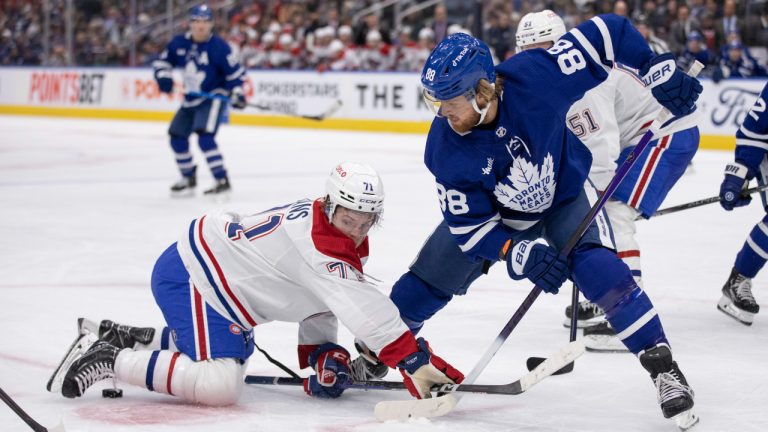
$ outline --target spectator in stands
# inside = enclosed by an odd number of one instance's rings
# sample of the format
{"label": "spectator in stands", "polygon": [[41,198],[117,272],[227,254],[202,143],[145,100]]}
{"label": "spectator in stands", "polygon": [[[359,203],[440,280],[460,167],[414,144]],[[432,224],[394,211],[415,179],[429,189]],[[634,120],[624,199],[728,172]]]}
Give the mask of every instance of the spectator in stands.
{"label": "spectator in stands", "polygon": [[639,32],[645,39],[654,53],[659,55],[670,51],[667,43],[663,40],[654,35],[654,31],[643,16],[635,22],[635,26]]}
{"label": "spectator in stands", "polygon": [[698,22],[690,16],[690,11],[687,5],[680,5],[677,10],[677,19],[671,24],[668,41],[671,51],[678,55],[684,52],[688,41],[688,36],[694,31],[698,31],[700,27]]}
{"label": "spectator in stands", "polygon": [[703,36],[706,42],[708,49],[713,53],[717,53],[726,43],[725,39],[723,39],[721,34],[715,29],[715,17],[708,12],[704,14],[703,13],[700,24],[700,32]]}
{"label": "spectator in stands", "polygon": [[448,35],[448,29],[452,23],[448,19],[448,15],[446,6],[442,4],[438,4],[434,10],[434,16],[430,25],[434,33],[436,43],[438,43]]}
{"label": "spectator in stands", "polygon": [[688,70],[694,61],[698,61],[705,66],[705,71],[703,72],[703,76],[707,76],[707,72],[711,73],[714,60],[713,54],[709,50],[702,35],[697,31],[693,31],[688,35],[687,40],[686,47],[682,55],[678,56],[677,63],[682,70]]}
{"label": "spectator in stands", "polygon": [[743,39],[744,44],[750,47],[759,47],[768,48],[768,1],[761,4],[754,4],[753,6],[752,13],[747,16],[747,20],[745,21]]}
{"label": "spectator in stands", "polygon": [[391,70],[394,62],[393,55],[390,46],[384,42],[379,31],[373,30],[367,34],[365,45],[358,50],[360,65],[361,70],[380,71]]}
{"label": "spectator in stands", "polygon": [[372,31],[377,31],[379,34],[383,43],[387,45],[391,43],[389,31],[381,26],[378,15],[374,14],[370,14],[361,22],[356,31],[354,40],[356,45],[361,46],[366,45],[368,35]]}
{"label": "spectator in stands", "polygon": [[765,68],[758,64],[741,42],[737,41],[731,41],[727,47],[727,55],[722,58],[720,63],[720,67],[725,78],[744,78],[763,77],[768,76]]}
{"label": "spectator in stands", "polygon": [[613,10],[612,12],[617,15],[625,17],[629,16],[628,15],[628,7],[626,2],[622,0],[619,0],[614,3]]}
{"label": "spectator in stands", "polygon": [[737,33],[742,41],[744,37],[742,21],[736,16],[736,4],[735,0],[726,0],[723,7],[723,17],[715,22],[715,29],[719,36],[720,40],[725,40],[730,33]]}
{"label": "spectator in stands", "polygon": [[496,18],[490,27],[486,30],[484,40],[494,51],[499,61],[503,61],[514,53],[514,39],[515,37],[514,28],[511,23],[510,15],[506,13],[495,15]]}

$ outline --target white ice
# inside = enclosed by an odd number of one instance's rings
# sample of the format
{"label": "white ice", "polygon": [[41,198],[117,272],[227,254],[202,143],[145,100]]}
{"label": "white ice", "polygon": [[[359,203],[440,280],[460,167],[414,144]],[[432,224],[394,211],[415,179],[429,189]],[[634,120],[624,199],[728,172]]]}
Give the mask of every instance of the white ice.
{"label": "white ice", "polygon": [[[577,361],[574,373],[548,378],[521,396],[467,395],[450,415],[437,419],[381,424],[372,417],[375,402],[409,398],[404,392],[348,391],[339,401],[309,399],[298,387],[246,386],[237,406],[216,409],[185,405],[172,397],[125,385],[123,399],[102,399],[99,384],[75,401],[45,391],[46,381],[74,336],[77,316],[141,325],[164,324],[148,287],[153,260],[184,230],[189,220],[219,205],[264,209],[299,198],[321,196],[326,174],[341,159],[368,162],[380,171],[386,186],[387,200],[383,227],[372,234],[372,252],[366,271],[383,281],[382,292],[404,272],[440,216],[432,178],[422,163],[423,135],[353,133],[224,126],[218,138],[235,190],[229,203],[220,204],[203,198],[171,199],[167,190],[177,174],[163,123],[12,117],[0,117],[0,384],[29,414],[48,427],[62,419],[67,431],[379,431],[676,431],[674,423],[662,417],[651,381],[632,354],[586,354]],[[764,431],[768,426],[768,319],[763,311],[749,328],[715,310],[721,287],[748,232],[765,215],[758,202],[728,214],[716,204],[639,223],[645,287],[660,314],[678,361],[696,393],[696,409],[702,420],[696,431]],[[475,283],[467,296],[457,298],[427,324],[422,334],[440,355],[468,373],[531,288],[529,282],[511,282],[501,264]],[[568,286],[559,296],[542,295],[477,382],[508,383],[524,372],[526,357],[551,353],[566,343],[569,333],[562,327],[563,311],[570,298]],[[723,167],[732,153],[703,151],[696,156],[693,173],[685,175],[664,206],[717,195]],[[274,357],[297,369],[295,323],[272,323],[256,328],[255,340]],[[28,428],[13,412],[0,404],[0,431],[24,431]],[[283,373],[256,352],[247,368],[251,374],[276,375]],[[755,290],[758,300],[767,298],[765,273],[756,277]],[[199,178],[202,189],[212,181],[203,163]],[[342,329],[341,342],[352,349],[350,333]],[[393,370],[387,379],[399,378]]]}

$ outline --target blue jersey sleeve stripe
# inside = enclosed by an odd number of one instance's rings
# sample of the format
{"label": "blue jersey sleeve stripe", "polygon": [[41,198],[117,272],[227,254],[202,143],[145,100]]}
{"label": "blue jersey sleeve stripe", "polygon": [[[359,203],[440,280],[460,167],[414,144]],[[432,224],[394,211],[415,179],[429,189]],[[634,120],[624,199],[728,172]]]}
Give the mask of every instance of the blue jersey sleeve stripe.
{"label": "blue jersey sleeve stripe", "polygon": [[471,236],[469,240],[462,245],[460,245],[461,252],[466,252],[472,249],[493,229],[498,226],[498,222],[491,222],[487,223],[479,229]]}
{"label": "blue jersey sleeve stripe", "polygon": [[615,61],[612,39],[608,28],[605,22],[599,17],[593,17],[592,20],[597,27],[603,39],[606,58],[608,61],[613,62]]}
{"label": "blue jersey sleeve stripe", "polygon": [[500,216],[498,213],[486,221],[479,224],[468,226],[453,227],[449,227],[450,232],[455,235],[460,235],[467,234],[481,227],[486,224],[496,221],[500,220]]}
{"label": "blue jersey sleeve stripe", "polygon": [[245,70],[241,65],[241,67],[231,74],[226,76],[226,81],[230,81],[242,78],[240,77],[245,74]]}
{"label": "blue jersey sleeve stripe", "polygon": [[582,47],[585,52],[592,58],[595,63],[603,67],[607,73],[610,73],[611,68],[602,63],[600,56],[593,45],[589,41],[579,29],[573,29],[570,33]]}
{"label": "blue jersey sleeve stripe", "polygon": [[768,150],[768,143],[762,141],[746,139],[745,138],[741,138],[736,140],[736,145],[739,146],[747,146],[760,148],[764,150]]}
{"label": "blue jersey sleeve stripe", "polygon": [[740,132],[748,138],[756,139],[761,140],[768,140],[768,134],[759,134],[751,131],[747,129],[742,125],[739,130],[738,132]]}
{"label": "blue jersey sleeve stripe", "polygon": [[159,60],[155,60],[152,64],[153,68],[158,69],[171,69],[172,65],[167,61]]}

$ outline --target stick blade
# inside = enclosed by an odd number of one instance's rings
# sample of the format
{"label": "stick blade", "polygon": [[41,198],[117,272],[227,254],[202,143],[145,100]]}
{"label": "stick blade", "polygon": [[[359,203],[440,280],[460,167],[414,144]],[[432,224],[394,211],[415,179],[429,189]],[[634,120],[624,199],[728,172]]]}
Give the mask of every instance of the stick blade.
{"label": "stick blade", "polygon": [[62,421],[58,421],[60,422],[55,426],[51,428],[47,428],[47,431],[50,432],[66,432]]}
{"label": "stick blade", "polygon": [[425,399],[419,399],[400,401],[385,401],[377,403],[374,412],[376,419],[381,422],[392,420],[404,421],[413,418],[431,418],[443,416],[452,411],[458,402],[458,398],[453,394],[447,394],[442,396]]}
{"label": "stick blade", "polygon": [[[531,372],[538,372],[532,377],[536,379],[531,385],[550,375],[559,375],[571,372],[574,370],[575,360],[585,352],[585,346],[583,340],[578,340],[569,343],[565,349],[561,350],[547,358],[533,357],[528,358],[526,365]],[[523,391],[528,387],[523,382]]]}

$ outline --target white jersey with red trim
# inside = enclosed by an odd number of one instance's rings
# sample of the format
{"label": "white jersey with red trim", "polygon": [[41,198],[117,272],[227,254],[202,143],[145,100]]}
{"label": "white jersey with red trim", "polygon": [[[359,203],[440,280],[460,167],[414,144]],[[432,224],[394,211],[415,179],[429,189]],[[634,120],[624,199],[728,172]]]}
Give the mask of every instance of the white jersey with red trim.
{"label": "white jersey with red trim", "polygon": [[[598,86],[588,91],[581,100],[573,104],[566,117],[568,127],[591,151],[593,160],[589,176],[599,190],[603,190],[607,187],[614,175],[621,150],[638,144],[653,120],[662,108],[650,91],[643,84],[635,70],[617,63],[611,71],[607,79]],[[698,110],[693,113],[670,122],[661,130],[658,138],[696,126],[702,111]]]}
{"label": "white jersey with red trim", "polygon": [[[241,214],[225,211],[209,214],[193,221],[178,243],[178,250],[195,288],[216,311],[247,329],[271,321],[300,322],[299,344],[309,345],[336,341],[337,319],[374,351],[378,351],[410,332],[400,318],[398,310],[388,298],[365,279],[363,265],[368,255],[368,239],[356,248],[354,242],[329,223],[320,200],[305,199],[290,204],[254,214]],[[416,344],[409,340],[408,347]]]}

